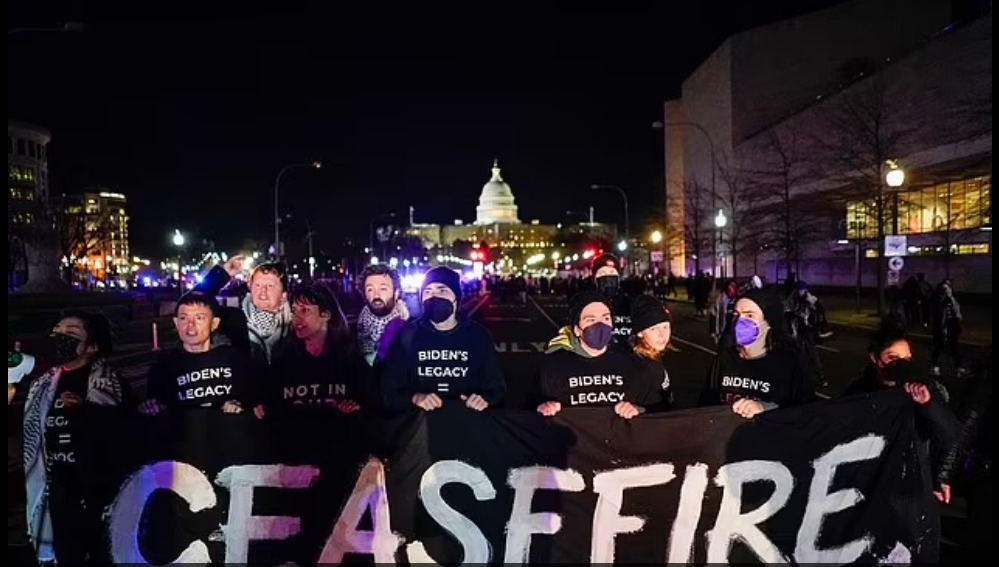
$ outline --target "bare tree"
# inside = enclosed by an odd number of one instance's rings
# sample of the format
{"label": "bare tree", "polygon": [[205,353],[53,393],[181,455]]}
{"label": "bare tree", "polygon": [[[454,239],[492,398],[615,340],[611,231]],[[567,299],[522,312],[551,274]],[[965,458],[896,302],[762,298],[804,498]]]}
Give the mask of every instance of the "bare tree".
{"label": "bare tree", "polygon": [[722,206],[727,209],[728,223],[724,230],[719,231],[722,241],[727,235],[732,261],[732,272],[729,277],[736,277],[738,273],[738,256],[745,244],[742,237],[750,230],[755,230],[759,227],[751,227],[749,221],[755,217],[749,214],[753,194],[756,187],[751,181],[751,176],[737,168],[727,157],[723,157],[718,166],[718,172],[723,185],[722,191],[719,196]]}
{"label": "bare tree", "polygon": [[700,260],[703,250],[708,247],[711,233],[704,227],[710,214],[709,209],[710,205],[708,191],[695,181],[690,181],[685,185],[684,196],[684,235],[687,250],[693,255],[695,264],[695,273],[700,273]]}
{"label": "bare tree", "polygon": [[[89,258],[94,252],[104,252],[104,245],[108,242],[111,232],[111,223],[107,215],[88,219],[84,214],[67,214],[64,210],[57,215],[60,237],[60,255],[65,265],[69,266],[68,274],[72,274],[73,266],[77,259]],[[102,257],[102,261],[106,259]]]}
{"label": "bare tree", "polygon": [[815,198],[811,197],[806,201],[800,198],[799,193],[805,182],[813,178],[814,164],[808,159],[802,138],[794,128],[778,131],[772,130],[768,132],[764,147],[764,157],[760,168],[751,172],[752,183],[757,186],[756,195],[763,204],[757,211],[757,224],[754,228],[758,235],[752,241],[754,258],[764,249],[774,250],[779,258],[783,261],[786,279],[794,271],[798,271],[804,250],[824,235],[818,218],[823,208],[817,206]]}
{"label": "bare tree", "polygon": [[912,129],[904,130],[887,105],[881,73],[875,74],[840,93],[825,109],[824,116],[830,136],[817,142],[837,165],[853,178],[854,182],[843,190],[842,197],[846,200],[869,202],[873,204],[878,246],[878,314],[883,315],[885,311],[885,289],[887,266],[884,254],[884,242],[889,218],[886,209],[887,199],[884,175],[886,163],[896,157],[900,142]]}

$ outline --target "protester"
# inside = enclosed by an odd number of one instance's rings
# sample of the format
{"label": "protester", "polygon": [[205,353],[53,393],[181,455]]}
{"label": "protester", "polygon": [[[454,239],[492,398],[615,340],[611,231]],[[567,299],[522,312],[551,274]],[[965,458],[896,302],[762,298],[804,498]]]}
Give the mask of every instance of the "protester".
{"label": "protester", "polygon": [[329,408],[345,413],[351,413],[373,402],[371,380],[368,375],[369,369],[352,339],[346,319],[334,295],[323,286],[313,284],[295,289],[290,296],[294,337],[286,347],[275,353],[265,385],[269,393],[267,399],[277,411]]}
{"label": "protester", "polygon": [[537,412],[547,416],[554,416],[564,407],[611,406],[619,417],[630,419],[644,412],[646,406],[661,402],[660,382],[642,375],[645,369],[627,354],[610,346],[614,336],[612,306],[607,295],[599,292],[585,291],[573,297],[569,305],[569,319],[573,335],[578,339],[568,345],[549,350],[542,365],[537,386],[539,390]]}
{"label": "protester", "polygon": [[753,288],[744,292],[736,301],[733,334],[734,345],[723,344],[710,370],[699,402],[702,406],[722,404],[731,406],[734,412],[746,418],[750,418],[764,411],[778,407],[798,404],[811,399],[811,390],[806,386],[808,373],[807,364],[784,327],[784,308],[778,297],[769,290]]}
{"label": "protester", "polygon": [[652,412],[670,409],[675,403],[669,375],[664,366],[662,358],[670,342],[672,321],[670,312],[657,298],[640,294],[631,300],[631,320],[636,333],[632,338],[633,354],[636,362],[642,370],[641,375],[651,377],[658,385],[659,400],[651,402],[646,406],[646,410]]}
{"label": "protester", "polygon": [[889,315],[880,324],[878,329],[873,332],[868,347],[868,360],[860,377],[849,385],[843,392],[843,396],[874,392],[894,388],[904,389],[917,404],[917,431],[928,449],[927,458],[938,489],[933,493],[942,502],[950,502],[951,489],[948,477],[950,463],[943,462],[948,452],[958,440],[959,425],[953,412],[946,404],[932,380],[918,376],[912,357],[911,345],[906,334],[905,321]]}
{"label": "protester", "polygon": [[960,338],[962,331],[962,323],[963,317],[959,303],[953,294],[953,284],[950,279],[946,279],[940,283],[932,300],[932,330],[931,373],[937,376],[941,375],[940,366],[940,354],[948,354],[953,362],[959,377],[965,377],[968,373],[962,366],[962,359],[960,347]]}
{"label": "protester", "polygon": [[992,350],[990,345],[969,379],[957,413],[961,427],[957,443],[953,444],[942,461],[938,477],[941,482],[949,485],[956,481],[963,485],[967,507],[967,527],[963,544],[966,551],[965,558],[968,562],[990,564],[993,550],[991,542],[992,530],[993,489],[991,471],[993,447],[991,402],[992,388]]}
{"label": "protester", "polygon": [[130,393],[108,362],[113,346],[110,322],[100,314],[72,313],[61,318],[48,338],[49,355],[45,358],[54,366],[31,384],[24,409],[24,462],[27,499],[27,520],[30,536],[39,561],[67,564],[96,563],[107,561],[105,540],[101,527],[101,512],[109,494],[118,487],[106,485],[115,479],[117,461],[111,457],[111,427],[131,403]]}
{"label": "protester", "polygon": [[[281,263],[264,263],[255,267],[249,277],[249,293],[242,301],[241,312],[220,308],[220,334],[227,336],[233,346],[244,347],[248,336],[250,352],[255,360],[268,365],[276,348],[291,336],[291,313],[287,298],[287,278],[285,265]],[[245,258],[238,255],[229,258],[224,264],[212,268],[195,290],[214,297],[243,269]]]}
{"label": "protester", "polygon": [[218,408],[227,413],[241,413],[245,408],[255,405],[254,411],[261,417],[263,410],[256,402],[260,402],[260,366],[231,344],[213,345],[211,336],[220,326],[219,305],[214,296],[192,290],[178,299],[173,319],[181,344],[161,357],[150,370],[148,380],[148,397],[140,409],[146,415],[157,415],[165,409],[183,410],[202,407]]}
{"label": "protester", "polygon": [[370,367],[383,362],[393,337],[410,317],[407,307],[401,297],[401,282],[398,273],[393,269],[383,264],[375,264],[366,267],[359,278],[365,299],[365,305],[358,316],[357,325],[357,333],[361,351]]}
{"label": "protester", "polygon": [[467,318],[458,318],[457,311],[461,296],[461,281],[458,273],[444,266],[438,266],[425,274],[421,290],[423,313],[419,320],[409,322],[400,331],[389,347],[380,379],[385,409],[394,412],[403,411],[414,406],[426,411],[437,409],[448,399],[459,399],[469,408],[480,411],[500,404],[504,398],[506,387],[493,342],[485,328]]}

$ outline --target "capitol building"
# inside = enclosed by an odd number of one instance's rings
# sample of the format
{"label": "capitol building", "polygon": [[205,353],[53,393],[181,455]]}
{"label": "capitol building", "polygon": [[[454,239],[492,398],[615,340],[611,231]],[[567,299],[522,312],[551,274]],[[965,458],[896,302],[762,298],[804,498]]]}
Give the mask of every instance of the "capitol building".
{"label": "capitol building", "polygon": [[475,219],[471,224],[458,220],[449,225],[415,223],[410,218],[410,226],[405,228],[405,235],[420,239],[427,250],[448,253],[460,242],[466,242],[478,247],[485,246],[498,253],[492,260],[507,259],[513,265],[532,264],[543,254],[546,259],[562,248],[567,237],[573,234],[586,234],[614,241],[616,237],[616,227],[608,224],[589,222],[570,224],[542,224],[538,219],[522,223],[512,187],[504,180],[498,159],[493,162],[490,179],[482,186],[475,212]]}

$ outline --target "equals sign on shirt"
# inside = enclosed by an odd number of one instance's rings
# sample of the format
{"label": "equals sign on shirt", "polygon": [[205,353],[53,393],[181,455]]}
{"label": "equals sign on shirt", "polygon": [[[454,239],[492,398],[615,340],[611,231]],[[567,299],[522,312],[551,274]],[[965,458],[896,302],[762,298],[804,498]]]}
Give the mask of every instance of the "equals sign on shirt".
{"label": "equals sign on shirt", "polygon": [[438,383],[437,386],[437,391],[441,393],[448,393],[449,391],[449,383],[444,382],[446,383]]}
{"label": "equals sign on shirt", "polygon": [[71,434],[67,433],[60,433],[58,436],[58,443],[61,444],[69,444],[71,441]]}

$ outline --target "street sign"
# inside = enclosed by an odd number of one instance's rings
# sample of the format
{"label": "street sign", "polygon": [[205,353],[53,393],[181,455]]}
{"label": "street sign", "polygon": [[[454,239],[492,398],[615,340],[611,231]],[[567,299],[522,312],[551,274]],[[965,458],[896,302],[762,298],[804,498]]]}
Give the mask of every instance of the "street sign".
{"label": "street sign", "polygon": [[888,271],[887,284],[889,286],[896,286],[900,284],[900,271],[890,270]]}
{"label": "street sign", "polygon": [[888,265],[891,270],[897,272],[901,270],[904,266],[904,261],[903,257],[899,256],[889,257]]}
{"label": "street sign", "polygon": [[888,257],[905,256],[907,252],[907,239],[905,235],[887,235],[885,238],[885,256]]}
{"label": "street sign", "polygon": [[662,251],[652,251],[651,254],[651,261],[655,263],[661,263],[663,260],[663,256],[664,256]]}

